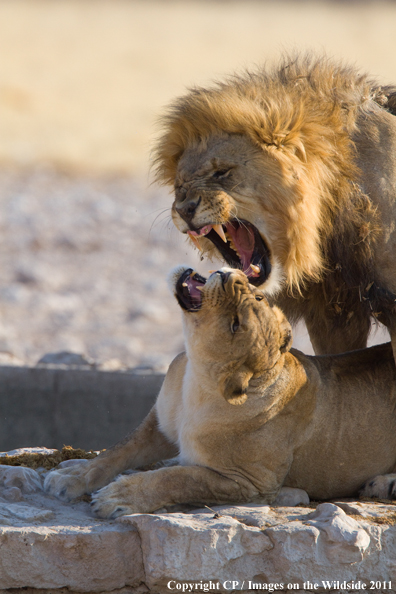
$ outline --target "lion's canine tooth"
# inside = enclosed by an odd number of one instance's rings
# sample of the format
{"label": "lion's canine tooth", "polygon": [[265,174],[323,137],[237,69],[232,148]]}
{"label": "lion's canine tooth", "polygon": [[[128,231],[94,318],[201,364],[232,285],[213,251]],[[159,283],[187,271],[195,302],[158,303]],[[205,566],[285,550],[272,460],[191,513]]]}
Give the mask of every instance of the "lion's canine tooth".
{"label": "lion's canine tooth", "polygon": [[187,232],[189,237],[197,248],[198,250],[203,251],[203,250],[202,246],[201,246],[199,241],[196,236],[194,236],[191,234]]}
{"label": "lion's canine tooth", "polygon": [[184,282],[182,284],[183,287],[188,287],[188,284]]}
{"label": "lion's canine tooth", "polygon": [[252,264],[250,264],[250,266],[251,270],[257,274],[261,273],[260,272],[260,267],[256,265]]}
{"label": "lion's canine tooth", "polygon": [[225,235],[224,231],[221,224],[217,224],[212,226],[213,230],[218,234],[225,243],[227,243],[227,239]]}
{"label": "lion's canine tooth", "polygon": [[196,289],[200,291],[201,291],[205,288],[202,286],[197,286]]}

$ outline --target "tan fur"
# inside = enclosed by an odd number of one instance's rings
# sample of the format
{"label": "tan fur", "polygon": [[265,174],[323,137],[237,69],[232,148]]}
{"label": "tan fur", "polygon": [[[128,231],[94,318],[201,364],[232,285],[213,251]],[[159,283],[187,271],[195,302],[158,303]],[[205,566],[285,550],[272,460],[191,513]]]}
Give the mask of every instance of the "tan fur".
{"label": "tan fur", "polygon": [[[394,412],[396,397],[396,372],[390,344],[344,355],[323,357],[308,357],[297,351],[288,352],[291,341],[290,327],[280,309],[270,307],[260,291],[248,284],[247,278],[238,270],[228,275],[212,274],[204,288],[201,310],[183,313],[187,350],[172,363],[154,408],[140,427],[122,442],[79,469],[74,467],[51,472],[46,478],[45,487],[54,495],[69,499],[102,487],[93,497],[93,509],[101,517],[114,517],[127,513],[150,512],[169,505],[187,503],[202,505],[256,501],[272,503],[283,485],[305,489],[311,497],[320,499],[353,496],[367,479],[396,469],[396,419]],[[104,487],[120,471],[173,456],[179,451],[179,465],[121,477]]]}
{"label": "tan fur", "polygon": [[[175,186],[175,200],[172,210],[173,221],[184,234],[190,228],[175,209],[186,197],[201,196],[201,201],[191,225],[196,229],[208,224],[224,224],[232,218],[244,219],[254,224],[270,248],[272,263],[276,265],[277,279],[270,277],[264,288],[272,294],[278,293],[278,301],[292,319],[305,318],[317,353],[339,352],[365,346],[372,316],[386,324],[392,330],[395,320],[394,302],[396,297],[396,228],[393,204],[396,196],[396,117],[389,112],[395,108],[395,88],[382,89],[365,75],[324,58],[307,57],[285,58],[279,67],[268,72],[264,69],[234,77],[211,88],[195,88],[172,104],[162,121],[164,132],[157,145],[155,159],[158,181]],[[233,168],[230,177],[222,183],[212,177],[214,170],[229,166]],[[202,243],[209,256],[214,252],[213,243],[203,238]],[[318,335],[317,325],[325,318],[326,335]]]}

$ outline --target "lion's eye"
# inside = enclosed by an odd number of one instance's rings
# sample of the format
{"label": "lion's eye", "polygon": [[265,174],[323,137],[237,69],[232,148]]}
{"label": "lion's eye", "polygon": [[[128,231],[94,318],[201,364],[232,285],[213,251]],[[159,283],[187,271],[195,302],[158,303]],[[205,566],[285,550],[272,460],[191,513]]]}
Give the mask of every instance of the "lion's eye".
{"label": "lion's eye", "polygon": [[227,169],[221,169],[214,172],[212,177],[216,179],[223,178],[227,176],[231,171],[231,169],[229,168]]}
{"label": "lion's eye", "polygon": [[231,326],[231,330],[233,334],[237,332],[238,329],[240,324],[239,325],[239,320],[237,316],[234,317],[236,318],[234,318]]}
{"label": "lion's eye", "polygon": [[256,301],[261,301],[263,300],[263,296],[261,295],[256,295],[255,297]]}

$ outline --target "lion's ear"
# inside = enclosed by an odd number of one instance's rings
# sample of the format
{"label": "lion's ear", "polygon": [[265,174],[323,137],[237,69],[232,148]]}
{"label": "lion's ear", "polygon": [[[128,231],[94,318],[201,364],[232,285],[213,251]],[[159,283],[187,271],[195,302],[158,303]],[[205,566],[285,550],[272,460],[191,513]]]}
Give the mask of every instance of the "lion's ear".
{"label": "lion's ear", "polygon": [[223,388],[223,395],[226,401],[234,405],[242,405],[247,399],[247,394],[246,394],[250,380],[253,375],[253,372],[240,368],[239,370],[226,379]]}
{"label": "lion's ear", "polygon": [[293,338],[291,326],[282,311],[278,307],[274,306],[273,310],[278,320],[280,333],[280,350],[282,354],[290,350],[292,343]]}

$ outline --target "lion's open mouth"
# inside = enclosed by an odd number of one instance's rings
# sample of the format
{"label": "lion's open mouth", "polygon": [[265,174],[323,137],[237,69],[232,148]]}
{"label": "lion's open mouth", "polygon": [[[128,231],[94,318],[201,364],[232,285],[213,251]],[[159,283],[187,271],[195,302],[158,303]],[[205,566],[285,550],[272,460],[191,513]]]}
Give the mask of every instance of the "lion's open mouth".
{"label": "lion's open mouth", "polygon": [[179,303],[182,308],[188,311],[196,311],[200,309],[202,302],[202,297],[200,289],[205,285],[206,279],[200,275],[191,268],[187,268],[181,275],[177,281],[176,286],[176,296]]}
{"label": "lion's open mouth", "polygon": [[234,220],[222,225],[207,225],[198,230],[191,230],[187,231],[188,235],[199,249],[201,249],[199,238],[204,237],[210,239],[230,267],[242,269],[248,278],[250,283],[258,287],[265,282],[271,271],[270,252],[268,247],[262,238],[257,228],[249,222],[241,220]]}

